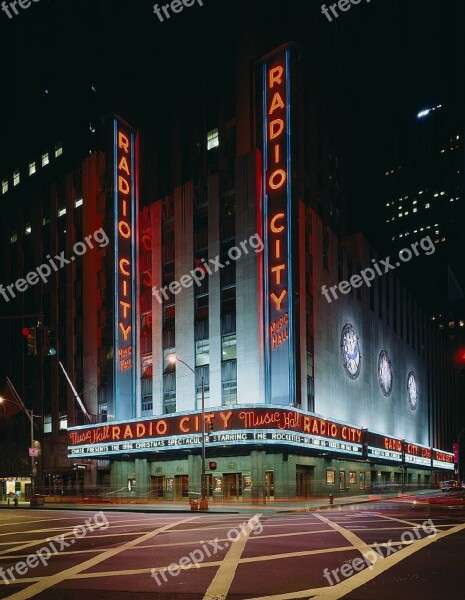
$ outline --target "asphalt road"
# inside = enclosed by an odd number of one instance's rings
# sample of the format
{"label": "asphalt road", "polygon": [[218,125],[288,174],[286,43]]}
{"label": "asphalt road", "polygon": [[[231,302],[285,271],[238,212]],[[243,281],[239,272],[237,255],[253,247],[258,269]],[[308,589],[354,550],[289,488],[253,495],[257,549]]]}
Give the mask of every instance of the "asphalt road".
{"label": "asphalt road", "polygon": [[410,502],[388,501],[307,513],[271,514],[147,514],[137,513],[48,510],[0,510],[0,597],[20,599],[113,600],[125,599],[184,600],[292,600],[296,599],[407,600],[463,597],[463,575],[465,551],[465,511],[442,508],[413,510]]}

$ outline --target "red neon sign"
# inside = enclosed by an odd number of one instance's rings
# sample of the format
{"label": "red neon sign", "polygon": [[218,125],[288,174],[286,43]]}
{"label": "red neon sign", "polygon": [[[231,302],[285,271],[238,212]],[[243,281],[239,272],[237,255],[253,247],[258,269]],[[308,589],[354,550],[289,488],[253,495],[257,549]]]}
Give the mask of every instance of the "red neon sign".
{"label": "red neon sign", "polygon": [[118,288],[119,292],[118,313],[118,326],[120,333],[120,344],[118,349],[119,369],[122,372],[132,367],[132,345],[131,341],[132,323],[132,306],[133,302],[132,295],[132,288],[133,266],[131,260],[131,246],[133,242],[133,233],[131,228],[133,187],[132,157],[133,151],[131,137],[119,130],[117,137],[117,167],[118,189],[118,223],[117,227],[119,255],[118,268]]}
{"label": "red neon sign", "polygon": [[267,78],[267,92],[268,104],[267,108],[268,164],[268,205],[272,209],[269,215],[269,286],[270,310],[269,333],[272,352],[280,346],[289,338],[289,316],[287,310],[287,298],[288,294],[287,283],[288,272],[287,255],[287,219],[285,186],[287,179],[286,163],[288,150],[286,140],[286,110],[287,106],[285,68],[281,63],[268,68]]}

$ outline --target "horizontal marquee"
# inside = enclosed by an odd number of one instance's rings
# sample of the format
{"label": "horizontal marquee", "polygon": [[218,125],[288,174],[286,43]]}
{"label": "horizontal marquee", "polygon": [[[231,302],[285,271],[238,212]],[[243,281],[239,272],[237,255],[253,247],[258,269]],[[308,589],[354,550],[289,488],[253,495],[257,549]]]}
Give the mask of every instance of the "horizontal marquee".
{"label": "horizontal marquee", "polygon": [[402,440],[369,431],[367,431],[366,434],[367,454],[367,458],[371,458],[377,460],[384,460],[402,462]]}
{"label": "horizontal marquee", "polygon": [[[299,411],[267,406],[268,407],[238,407],[233,409],[205,412],[205,423],[213,425],[213,435],[206,436],[208,445],[254,441],[297,444],[330,451],[362,455],[363,443],[363,430],[359,428]],[[201,413],[171,415],[159,418],[72,428],[68,429],[68,453],[70,457],[97,455],[130,451],[146,451],[152,449],[169,449],[177,446],[196,447],[201,443],[200,435],[202,428]],[[246,434],[243,438],[228,440],[228,434],[238,436]]]}
{"label": "horizontal marquee", "polygon": [[433,468],[452,470],[455,468],[454,461],[454,457],[453,453],[449,453],[444,451],[432,448],[432,464]]}
{"label": "horizontal marquee", "polygon": [[432,453],[432,449],[428,447],[413,443],[404,441],[404,461],[409,464],[421,466],[431,467]]}
{"label": "horizontal marquee", "polygon": [[[205,412],[205,422],[213,427],[212,434],[204,436],[208,447],[218,447],[235,445],[276,444],[296,446],[326,453],[345,454],[377,461],[395,462],[432,468],[454,469],[453,454],[438,450],[307,413],[299,410],[268,406],[242,406]],[[68,430],[68,457],[74,458],[95,456],[99,457],[124,453],[135,453],[167,451],[179,448],[189,449],[201,447],[202,420],[200,412],[192,412],[91,426],[74,427]]]}

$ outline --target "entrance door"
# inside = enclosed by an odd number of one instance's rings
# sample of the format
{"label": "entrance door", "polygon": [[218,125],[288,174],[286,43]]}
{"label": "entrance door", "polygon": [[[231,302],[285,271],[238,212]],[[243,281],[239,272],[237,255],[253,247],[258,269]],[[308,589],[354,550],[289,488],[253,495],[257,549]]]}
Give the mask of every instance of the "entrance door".
{"label": "entrance door", "polygon": [[179,500],[183,498],[188,498],[188,475],[175,475],[174,488],[174,494],[175,500]]}
{"label": "entrance door", "polygon": [[223,474],[223,496],[225,500],[232,500],[239,499],[242,495],[242,473],[233,473],[231,474]]}
{"label": "entrance door", "polygon": [[266,471],[265,476],[265,482],[266,496],[267,500],[274,499],[274,471]]}
{"label": "entrance door", "polygon": [[313,479],[314,467],[310,466],[296,465],[296,497],[299,498],[306,499],[311,497]]}
{"label": "entrance door", "polygon": [[164,497],[165,481],[165,476],[151,476],[151,491],[150,493],[151,499],[160,499]]}

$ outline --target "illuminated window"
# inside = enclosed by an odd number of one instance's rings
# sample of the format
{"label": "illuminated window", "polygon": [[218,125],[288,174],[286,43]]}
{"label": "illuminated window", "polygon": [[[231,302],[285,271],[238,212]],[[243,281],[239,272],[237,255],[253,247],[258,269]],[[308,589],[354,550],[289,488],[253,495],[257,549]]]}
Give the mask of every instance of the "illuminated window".
{"label": "illuminated window", "polygon": [[426,203],[425,205],[425,209],[429,209],[430,207],[430,203]]}
{"label": "illuminated window", "polygon": [[60,142],[59,142],[55,144],[55,158],[56,158],[62,155],[63,151],[62,143]]}
{"label": "illuminated window", "polygon": [[416,213],[417,212],[417,208],[413,208],[413,213]]}
{"label": "illuminated window", "polygon": [[64,208],[59,208],[58,213],[58,217],[62,217],[62,216],[66,215],[66,208],[62,207]]}
{"label": "illuminated window", "polygon": [[75,201],[75,208],[79,208],[78,207],[83,205],[83,198],[77,198]]}
{"label": "illuminated window", "polygon": [[17,186],[20,182],[20,174],[19,169],[18,169],[13,172],[13,186]]}
{"label": "illuminated window", "polygon": [[32,230],[30,223],[27,223],[25,227],[25,235],[27,235],[31,234]]}
{"label": "illuminated window", "polygon": [[67,413],[65,412],[60,412],[59,415],[59,429],[61,430],[65,430],[68,428],[68,424]]}
{"label": "illuminated window", "polygon": [[221,375],[222,383],[222,405],[229,406],[237,403],[237,360],[231,360],[222,363]]}
{"label": "illuminated window", "polygon": [[50,160],[49,159],[49,154],[50,153],[46,152],[42,154],[42,167],[43,167],[49,164]]}
{"label": "illuminated window", "polygon": [[36,173],[36,162],[35,160],[31,160],[29,163],[29,176],[30,176]]}
{"label": "illuminated window", "polygon": [[196,367],[200,367],[209,364],[209,339],[205,340],[195,341],[195,353],[196,353],[195,357]]}
{"label": "illuminated window", "polygon": [[1,186],[1,190],[2,194],[6,194],[8,191],[8,179],[3,179],[2,182]]}
{"label": "illuminated window", "polygon": [[228,382],[222,382],[222,404],[225,406],[229,406],[237,403],[237,381],[232,381]]}
{"label": "illuminated window", "polygon": [[17,232],[13,232],[10,237],[10,243],[14,243],[17,242],[18,237]]}
{"label": "illuminated window", "polygon": [[51,433],[52,431],[52,416],[50,415],[44,415],[43,428],[43,433]]}
{"label": "illuminated window", "polygon": [[212,130],[207,133],[207,150],[210,150],[214,148],[219,146],[219,133],[217,128]]}
{"label": "illuminated window", "polygon": [[224,335],[222,338],[222,361],[234,359],[237,357],[236,334],[230,335]]}

